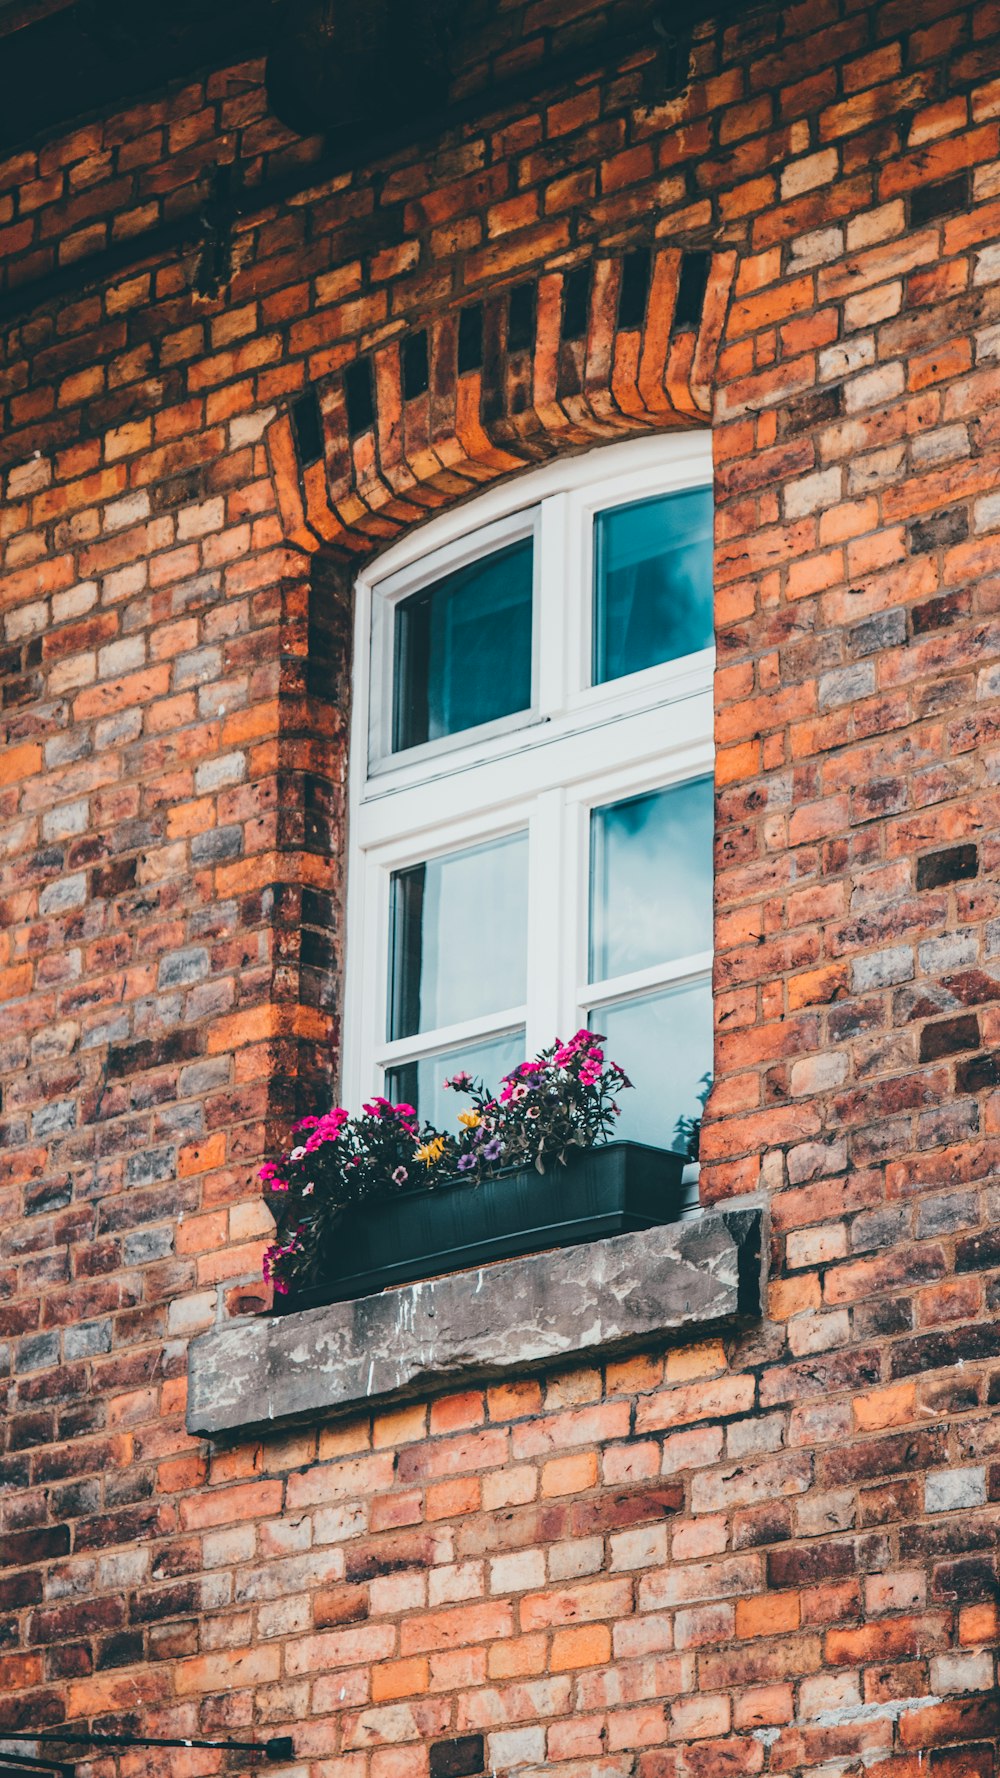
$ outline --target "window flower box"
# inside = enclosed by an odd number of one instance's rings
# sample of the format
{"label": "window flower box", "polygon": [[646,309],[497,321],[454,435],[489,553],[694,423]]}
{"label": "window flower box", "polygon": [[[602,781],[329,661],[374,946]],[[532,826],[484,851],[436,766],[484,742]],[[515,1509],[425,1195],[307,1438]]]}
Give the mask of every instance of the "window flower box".
{"label": "window flower box", "polygon": [[496,1261],[579,1244],[677,1221],[683,1204],[685,1155],[621,1141],[571,1153],[564,1165],[550,1165],[542,1180],[533,1166],[512,1170],[470,1184],[461,1178],[350,1206],[337,1222],[336,1237],[322,1257],[320,1282],[275,1298],[275,1313],[285,1313],[371,1295],[384,1289]]}

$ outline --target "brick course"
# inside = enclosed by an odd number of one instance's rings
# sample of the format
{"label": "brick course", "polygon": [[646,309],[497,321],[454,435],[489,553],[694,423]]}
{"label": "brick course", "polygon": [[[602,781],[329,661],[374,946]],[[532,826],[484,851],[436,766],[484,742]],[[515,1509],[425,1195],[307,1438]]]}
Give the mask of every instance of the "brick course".
{"label": "brick course", "polygon": [[[690,84],[667,92],[653,52],[458,127],[437,147],[336,176],[267,114],[259,66],[224,69],[0,165],[2,836],[0,1254],[0,1729],[83,1721],[178,1735],[289,1730],[313,1778],[456,1778],[491,1768],[606,1778],[894,1768],[894,1778],[986,1778],[995,1771],[999,1376],[999,834],[1000,10],[948,0],[807,0],[695,32]],[[269,1225],[251,1179],[268,1137],[329,1086],[339,1037],[350,560],[522,461],[711,414],[718,511],[717,1079],[704,1135],[703,1199],[764,1193],[772,1228],[767,1319],[757,1333],[479,1389],[338,1425],[212,1450],[183,1431],[186,1340],[224,1315],[260,1307],[259,1258]],[[197,294],[197,249],[157,246],[156,230],[196,215],[206,168],[238,166],[242,196],[222,291]],[[494,68],[587,28],[591,0],[547,0],[495,15]],[[581,332],[567,339],[570,281],[589,267]],[[209,1778],[218,1756],[191,1751],[169,1767]]]}

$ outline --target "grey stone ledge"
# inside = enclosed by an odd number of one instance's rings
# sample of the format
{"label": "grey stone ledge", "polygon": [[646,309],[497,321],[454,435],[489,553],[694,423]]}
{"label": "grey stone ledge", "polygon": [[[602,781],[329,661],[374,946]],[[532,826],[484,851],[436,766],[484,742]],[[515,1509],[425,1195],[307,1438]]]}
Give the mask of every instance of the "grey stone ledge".
{"label": "grey stone ledge", "polygon": [[187,1427],[192,1434],[216,1437],[341,1415],[405,1400],[474,1381],[538,1371],[567,1360],[635,1350],[651,1342],[666,1344],[747,1323],[760,1315],[761,1212],[744,1208],[509,1261],[282,1317],[257,1317],[225,1324],[195,1339],[190,1349]]}

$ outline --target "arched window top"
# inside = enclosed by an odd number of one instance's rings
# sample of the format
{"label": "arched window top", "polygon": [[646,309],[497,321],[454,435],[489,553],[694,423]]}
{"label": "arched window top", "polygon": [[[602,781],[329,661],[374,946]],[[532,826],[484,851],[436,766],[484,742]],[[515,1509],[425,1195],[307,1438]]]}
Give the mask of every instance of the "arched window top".
{"label": "arched window top", "polygon": [[710,439],[693,433],[610,446],[525,474],[409,534],[358,578],[352,747],[344,1094],[348,1104],[381,1089],[440,1122],[449,1119],[443,1077],[461,1066],[495,1080],[524,1056],[587,1021],[608,1034],[610,1050],[637,1082],[623,1110],[622,1134],[671,1147],[677,1118],[696,1114],[699,1080],[711,1068],[712,829],[712,539]]}

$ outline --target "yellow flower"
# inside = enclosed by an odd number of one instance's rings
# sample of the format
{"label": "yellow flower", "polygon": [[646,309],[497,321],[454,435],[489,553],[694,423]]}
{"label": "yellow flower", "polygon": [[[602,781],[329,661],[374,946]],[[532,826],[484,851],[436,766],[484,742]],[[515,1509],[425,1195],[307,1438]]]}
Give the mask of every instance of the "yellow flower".
{"label": "yellow flower", "polygon": [[414,1153],[414,1159],[423,1162],[429,1167],[440,1160],[445,1148],[445,1138],[441,1136],[436,1136],[426,1143],[419,1146]]}
{"label": "yellow flower", "polygon": [[480,1114],[472,1110],[468,1110],[458,1113],[458,1121],[466,1128],[471,1130],[476,1128],[480,1125],[482,1120]]}

